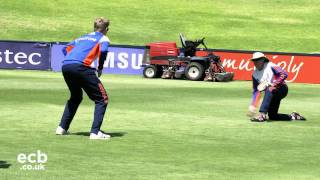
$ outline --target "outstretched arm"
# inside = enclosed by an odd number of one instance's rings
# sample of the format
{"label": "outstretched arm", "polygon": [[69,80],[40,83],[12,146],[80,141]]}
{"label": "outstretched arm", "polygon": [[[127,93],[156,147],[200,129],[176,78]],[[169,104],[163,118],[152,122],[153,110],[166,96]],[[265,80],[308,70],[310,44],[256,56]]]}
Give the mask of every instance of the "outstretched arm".
{"label": "outstretched arm", "polygon": [[258,82],[255,78],[252,77],[253,87],[252,97],[251,106],[257,107],[258,106],[261,95],[261,93],[260,90],[259,92],[257,88],[259,83]]}
{"label": "outstretched arm", "polygon": [[258,81],[252,76],[253,87],[252,98],[251,104],[249,106],[247,116],[251,117],[251,118],[255,116],[256,114],[257,108],[259,105],[261,94],[260,90],[259,92],[257,88],[258,84]]}

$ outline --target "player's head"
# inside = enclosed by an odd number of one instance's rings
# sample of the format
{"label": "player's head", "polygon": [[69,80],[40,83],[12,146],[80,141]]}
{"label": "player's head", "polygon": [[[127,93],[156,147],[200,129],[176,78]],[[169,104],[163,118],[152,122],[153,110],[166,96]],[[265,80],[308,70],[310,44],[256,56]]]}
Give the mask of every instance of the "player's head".
{"label": "player's head", "polygon": [[106,34],[109,29],[108,28],[108,27],[110,23],[110,21],[109,20],[102,17],[98,17],[100,18],[96,18],[94,22],[94,31],[96,31],[100,32],[104,34]]}
{"label": "player's head", "polygon": [[269,62],[269,59],[261,52],[254,52],[252,57],[251,60],[251,61],[255,62],[258,61]]}
{"label": "player's head", "polygon": [[254,64],[257,69],[260,70],[263,68],[264,64],[264,63],[269,62],[269,59],[261,52],[255,52],[252,57],[251,60]]}

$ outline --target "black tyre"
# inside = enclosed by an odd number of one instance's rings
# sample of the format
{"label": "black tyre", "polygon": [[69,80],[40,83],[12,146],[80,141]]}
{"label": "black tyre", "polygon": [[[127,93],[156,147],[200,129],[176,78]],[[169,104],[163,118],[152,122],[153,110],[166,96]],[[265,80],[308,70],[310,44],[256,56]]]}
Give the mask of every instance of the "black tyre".
{"label": "black tyre", "polygon": [[158,78],[162,76],[163,72],[163,67],[161,66],[156,66],[157,72],[156,78]]}
{"label": "black tyre", "polygon": [[186,66],[185,73],[186,78],[193,81],[203,80],[204,76],[204,69],[203,65],[199,64],[201,63],[196,62],[192,62]]}
{"label": "black tyre", "polygon": [[152,65],[149,65],[145,67],[143,71],[143,76],[146,78],[155,78],[159,76],[159,73],[156,66]]}

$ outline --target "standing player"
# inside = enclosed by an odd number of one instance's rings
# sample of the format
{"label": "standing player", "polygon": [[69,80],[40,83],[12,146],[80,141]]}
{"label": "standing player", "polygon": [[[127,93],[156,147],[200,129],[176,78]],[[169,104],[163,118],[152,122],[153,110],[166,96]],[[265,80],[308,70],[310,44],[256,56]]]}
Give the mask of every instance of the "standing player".
{"label": "standing player", "polygon": [[280,104],[281,100],[287,96],[288,90],[285,80],[287,77],[287,73],[282,69],[271,62],[269,60],[263,53],[259,52],[255,52],[251,60],[254,64],[255,68],[254,72],[252,76],[253,86],[253,93],[251,105],[249,107],[249,112],[248,114],[253,116],[255,114],[257,106],[258,106],[261,94],[264,91],[265,94],[259,111],[259,115],[251,118],[252,121],[256,121],[261,122],[267,120],[267,113],[270,120],[305,120],[305,118],[295,111],[290,114],[279,114],[278,111]]}
{"label": "standing player", "polygon": [[[65,105],[65,109],[58,127],[56,130],[56,135],[64,135],[68,134],[68,130],[79,105],[82,100],[82,89],[84,90],[91,100],[95,102],[94,118],[91,129],[90,139],[100,139],[105,140],[110,138],[110,136],[100,131],[100,126],[101,127],[108,102],[108,96],[103,86],[98,77],[100,77],[102,73],[103,65],[107,55],[109,43],[109,40],[106,34],[108,30],[109,20],[102,18],[97,18],[94,22],[94,32],[85,35],[67,44],[63,51],[65,57],[63,62],[62,71],[65,81],[70,91],[70,98]],[[93,62],[98,59],[98,69],[92,68]]]}

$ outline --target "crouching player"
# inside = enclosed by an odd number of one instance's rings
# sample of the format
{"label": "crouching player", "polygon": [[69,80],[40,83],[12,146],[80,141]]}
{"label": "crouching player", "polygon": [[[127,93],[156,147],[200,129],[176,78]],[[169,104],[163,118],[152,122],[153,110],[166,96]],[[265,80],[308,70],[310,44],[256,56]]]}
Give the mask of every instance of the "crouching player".
{"label": "crouching player", "polygon": [[[285,80],[287,77],[287,72],[286,72],[278,66],[271,62],[269,60],[263,53],[259,52],[255,52],[250,60],[254,63],[255,69],[252,76],[253,86],[253,93],[251,105],[250,104],[249,109],[248,116],[251,116],[252,121],[262,122],[267,120],[267,114],[270,120],[305,120],[305,118],[295,111],[290,114],[282,114],[278,113],[279,106],[282,99],[285,98],[288,92],[288,87],[286,84]],[[256,110],[260,100],[261,94],[264,90],[264,96],[259,110],[259,114],[255,117]]]}
{"label": "crouching player", "polygon": [[[104,62],[108,53],[109,40],[106,35],[110,21],[103,18],[97,18],[94,23],[94,32],[85,35],[69,43],[63,50],[65,57],[63,62],[62,71],[65,80],[70,92],[70,97],[66,104],[60,123],[56,131],[56,135],[64,135],[68,134],[68,130],[71,123],[80,103],[82,100],[83,89],[91,100],[95,102],[94,116],[90,135],[90,139],[100,139],[105,140],[110,138],[110,135],[104,133],[100,130],[108,102],[108,96],[103,86],[98,77],[100,77],[102,72]],[[96,60],[100,61],[97,69],[91,67],[92,63]]]}

